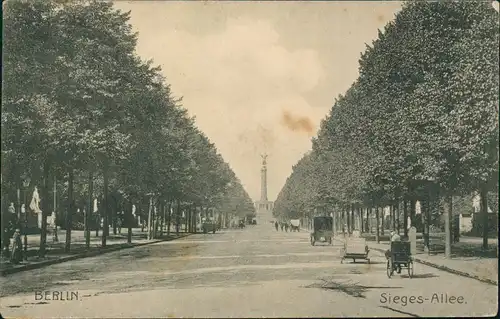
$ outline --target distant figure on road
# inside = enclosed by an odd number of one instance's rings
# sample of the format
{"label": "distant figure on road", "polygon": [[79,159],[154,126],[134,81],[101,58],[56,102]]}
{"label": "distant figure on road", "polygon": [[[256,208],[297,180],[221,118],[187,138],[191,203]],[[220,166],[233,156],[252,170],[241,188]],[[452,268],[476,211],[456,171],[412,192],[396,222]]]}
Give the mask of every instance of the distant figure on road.
{"label": "distant figure on road", "polygon": [[278,230],[278,225],[279,227],[277,220],[275,223],[275,228],[277,232]]}
{"label": "distant figure on road", "polygon": [[285,230],[284,229],[284,224],[282,221],[280,224],[281,228],[281,231]]}
{"label": "distant figure on road", "polygon": [[288,227],[289,227],[288,223],[285,223],[284,228],[285,226],[285,231],[288,232]]}

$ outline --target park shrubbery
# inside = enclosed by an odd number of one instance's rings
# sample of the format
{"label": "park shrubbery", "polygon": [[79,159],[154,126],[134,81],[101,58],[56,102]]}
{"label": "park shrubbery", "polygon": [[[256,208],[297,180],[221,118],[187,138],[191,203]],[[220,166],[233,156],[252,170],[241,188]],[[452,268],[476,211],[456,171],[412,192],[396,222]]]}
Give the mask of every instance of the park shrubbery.
{"label": "park shrubbery", "polygon": [[[483,225],[482,216],[478,214],[474,214],[472,220],[472,228],[470,232],[466,235],[475,236],[481,236],[483,233]],[[487,231],[489,237],[497,238],[498,234],[498,215],[494,214],[488,214]]]}

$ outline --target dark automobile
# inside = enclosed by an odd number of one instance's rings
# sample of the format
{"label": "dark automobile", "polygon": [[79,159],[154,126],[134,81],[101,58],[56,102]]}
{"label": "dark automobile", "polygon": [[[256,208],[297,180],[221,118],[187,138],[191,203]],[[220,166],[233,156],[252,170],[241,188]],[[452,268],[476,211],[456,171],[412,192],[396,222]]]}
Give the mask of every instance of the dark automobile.
{"label": "dark automobile", "polygon": [[217,225],[215,223],[208,221],[210,222],[204,222],[202,226],[203,232],[203,233],[207,233],[210,232],[215,233],[217,229]]}

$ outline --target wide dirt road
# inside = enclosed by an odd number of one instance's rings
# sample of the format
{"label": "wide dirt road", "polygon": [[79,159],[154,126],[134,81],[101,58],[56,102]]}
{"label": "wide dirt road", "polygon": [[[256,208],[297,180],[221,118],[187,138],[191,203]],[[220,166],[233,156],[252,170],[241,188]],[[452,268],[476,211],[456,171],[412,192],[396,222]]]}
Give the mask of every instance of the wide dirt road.
{"label": "wide dirt road", "polygon": [[[410,279],[403,275],[395,275],[391,280],[386,277],[384,256],[371,251],[371,264],[346,262],[340,264],[340,243],[335,240],[333,246],[310,246],[307,232],[293,233],[276,232],[270,223],[239,230],[227,230],[214,234],[197,234],[175,241],[160,243],[55,265],[43,269],[24,272],[1,278],[1,312],[4,317],[129,317],[334,317],[345,316],[386,317],[427,316],[479,316],[496,314],[497,305],[497,287],[454,275],[418,264],[415,265],[415,277]],[[44,291],[59,292],[63,300],[37,300]],[[445,303],[444,297],[448,299],[454,295],[455,304]],[[389,302],[389,298],[399,297],[398,302]],[[458,297],[464,298],[462,304],[456,303]]]}

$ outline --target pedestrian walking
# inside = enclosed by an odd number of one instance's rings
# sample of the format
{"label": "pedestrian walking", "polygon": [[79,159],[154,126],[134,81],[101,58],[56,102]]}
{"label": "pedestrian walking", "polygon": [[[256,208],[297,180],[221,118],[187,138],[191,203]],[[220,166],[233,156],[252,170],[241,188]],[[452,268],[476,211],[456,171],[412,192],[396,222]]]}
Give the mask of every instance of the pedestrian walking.
{"label": "pedestrian walking", "polygon": [[288,223],[285,223],[284,227],[286,232],[288,232],[288,227],[289,227]]}
{"label": "pedestrian walking", "polygon": [[275,227],[276,231],[278,231],[278,227],[279,227],[277,220],[275,223]]}
{"label": "pedestrian walking", "polygon": [[22,242],[21,238],[20,229],[16,229],[13,236],[13,242],[11,258],[11,262],[14,264],[18,264],[22,259]]}
{"label": "pedestrian walking", "polygon": [[284,223],[281,222],[280,224],[281,228],[281,231],[284,231]]}

